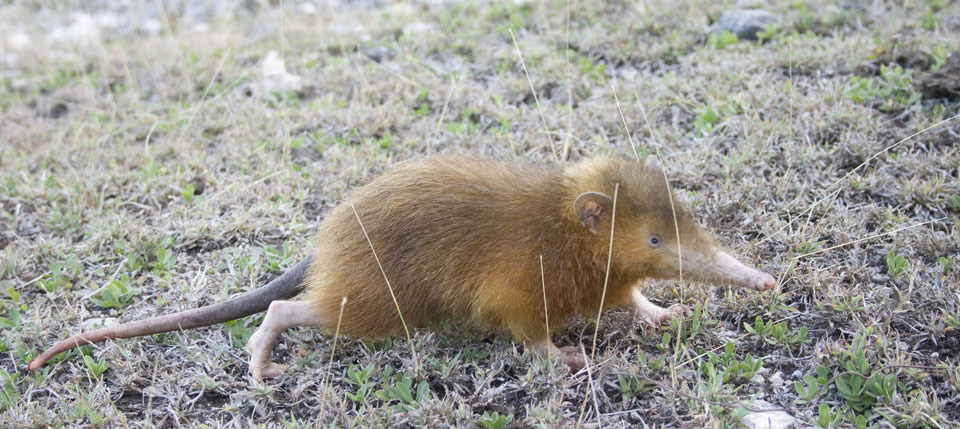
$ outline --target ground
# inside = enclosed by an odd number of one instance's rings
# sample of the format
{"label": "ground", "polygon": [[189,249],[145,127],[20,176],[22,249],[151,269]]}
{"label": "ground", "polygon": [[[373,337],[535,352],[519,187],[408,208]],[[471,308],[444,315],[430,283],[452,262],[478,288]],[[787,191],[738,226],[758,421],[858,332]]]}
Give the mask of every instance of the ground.
{"label": "ground", "polygon": [[[768,401],[796,417],[798,426],[952,427],[960,424],[960,238],[958,234],[960,146],[960,5],[951,1],[757,2],[557,0],[553,1],[178,2],[4,2],[0,9],[0,407],[0,420],[16,426],[194,427],[461,426],[735,427],[753,399]],[[290,367],[282,378],[257,384],[248,378],[243,344],[262,316],[204,329],[102,343],[67,353],[32,373],[25,363],[55,341],[82,329],[203,306],[258,287],[309,253],[316,226],[351,190],[397,164],[437,154],[463,154],[534,163],[562,163],[602,154],[626,157],[659,153],[672,185],[725,247],[745,262],[777,277],[778,287],[766,293],[676,282],[647,282],[640,287],[659,305],[687,304],[692,313],[661,328],[645,326],[623,310],[602,315],[594,349],[594,317],[573,320],[553,337],[559,345],[581,345],[597,355],[588,369],[573,375],[546,364],[501,334],[458,323],[413,333],[415,357],[404,336],[364,342],[304,328],[283,334],[274,358]],[[710,29],[721,13],[754,3],[781,18],[753,42]]]}

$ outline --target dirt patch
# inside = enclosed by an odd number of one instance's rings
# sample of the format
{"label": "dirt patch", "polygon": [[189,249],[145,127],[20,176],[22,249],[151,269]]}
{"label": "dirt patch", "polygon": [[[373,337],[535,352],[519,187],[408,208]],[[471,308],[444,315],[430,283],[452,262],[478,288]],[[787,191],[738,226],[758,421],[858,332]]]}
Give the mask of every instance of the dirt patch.
{"label": "dirt patch", "polygon": [[955,102],[960,101],[960,52],[954,52],[939,69],[919,74],[916,79],[916,85],[923,94],[925,99],[944,99],[951,102]]}

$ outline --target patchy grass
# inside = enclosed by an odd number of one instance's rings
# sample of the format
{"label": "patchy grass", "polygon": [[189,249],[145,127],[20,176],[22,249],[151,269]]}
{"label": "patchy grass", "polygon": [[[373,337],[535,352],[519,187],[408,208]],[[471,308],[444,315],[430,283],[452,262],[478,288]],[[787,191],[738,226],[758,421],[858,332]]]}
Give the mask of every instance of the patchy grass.
{"label": "patchy grass", "polygon": [[[711,1],[571,2],[568,28],[565,2],[363,2],[336,7],[291,5],[195,12],[114,9],[114,19],[90,9],[97,32],[85,34],[75,7],[29,3],[0,6],[3,66],[0,79],[0,418],[17,426],[266,426],[570,426],[576,424],[683,426],[734,426],[743,402],[758,397],[783,407],[807,426],[955,426],[960,424],[960,286],[957,217],[960,212],[960,120],[937,124],[958,114],[958,99],[924,97],[917,84],[948,69],[960,48],[960,6],[955,2],[801,2],[770,6],[783,20],[754,43],[706,34],[705,28],[725,9]],[[604,314],[592,370],[569,376],[529,356],[501,335],[459,325],[414,333],[415,363],[405,336],[370,342],[342,339],[331,357],[332,335],[301,328],[283,334],[274,356],[291,369],[280,380],[250,384],[242,345],[262,315],[211,328],[82,347],[31,373],[25,363],[63,336],[119,318],[125,321],[207,305],[259,286],[307,254],[317,223],[355,187],[396,164],[437,152],[556,163],[550,143],[572,160],[598,154],[633,155],[624,121],[642,153],[660,153],[674,187],[693,203],[702,222],[744,260],[778,276],[780,286],[768,294],[654,281],[641,286],[656,302],[695,305],[694,313],[661,329],[647,328],[623,311]],[[260,62],[274,50],[303,84],[295,90],[262,91]],[[560,345],[592,344],[593,323],[577,319],[553,336]],[[525,76],[510,33],[515,35],[531,79]],[[54,38],[57,29],[74,29],[70,37]]]}

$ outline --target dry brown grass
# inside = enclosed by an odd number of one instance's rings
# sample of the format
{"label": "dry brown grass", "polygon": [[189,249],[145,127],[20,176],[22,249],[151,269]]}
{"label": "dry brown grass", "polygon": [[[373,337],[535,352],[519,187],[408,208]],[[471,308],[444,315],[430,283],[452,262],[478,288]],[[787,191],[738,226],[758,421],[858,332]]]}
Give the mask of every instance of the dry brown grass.
{"label": "dry brown grass", "polygon": [[[821,404],[841,415],[847,402],[837,385],[861,336],[866,375],[895,376],[897,384],[860,414],[869,424],[948,427],[960,424],[960,269],[942,265],[960,259],[956,221],[960,208],[960,119],[928,130],[882,154],[883,149],[958,112],[958,99],[896,100],[914,94],[915,83],[886,84],[878,65],[900,61],[917,81],[946,53],[960,51],[960,6],[955,2],[908,2],[878,1],[839,7],[823,1],[768,6],[785,20],[769,42],[716,47],[704,29],[724,9],[710,1],[623,2],[580,1],[567,2],[494,3],[360,2],[304,13],[298,4],[220,10],[200,28],[189,21],[195,12],[173,8],[157,15],[158,36],[136,31],[156,7],[143,2],[115,10],[120,22],[92,37],[47,42],[51,29],[71,26],[78,10],[102,17],[100,5],[29,2],[0,6],[0,312],[0,420],[20,427],[98,425],[117,427],[229,426],[474,426],[486,412],[513,416],[513,425],[564,426],[576,423],[589,383],[587,374],[565,375],[546,366],[500,335],[458,325],[381,342],[342,341],[332,357],[333,334],[304,329],[283,334],[274,356],[291,369],[281,379],[260,385],[248,382],[243,344],[260,317],[213,328],[105,343],[74,352],[34,373],[24,372],[26,362],[54,341],[104,318],[132,319],[197,307],[255,288],[308,252],[316,224],[354,187],[398,163],[437,152],[554,163],[554,150],[573,159],[604,153],[633,156],[627,125],[642,153],[658,153],[670,179],[707,227],[737,255],[782,280],[774,293],[759,293],[650,281],[644,292],[659,302],[702,306],[693,316],[659,330],[640,325],[626,312],[604,313],[599,325],[584,425],[735,426],[738,401],[758,397],[782,406],[805,425],[817,425]],[[260,61],[273,49],[306,84],[294,93],[259,93]],[[721,379],[707,368],[708,350],[721,355],[730,341],[738,364],[749,354],[763,359],[759,379]],[[743,327],[757,319],[785,323],[791,336],[805,326],[810,343],[774,345]],[[593,321],[577,320],[553,333],[559,345],[590,344]],[[792,385],[803,376],[815,376],[822,365],[830,382],[807,404]],[[406,376],[430,392],[405,408],[391,396]],[[121,310],[101,305],[112,281],[128,286]],[[814,254],[821,249],[933,220],[927,224]],[[362,386],[347,381],[351,374],[369,384],[366,400],[351,399]],[[873,82],[860,99],[853,88],[865,79]],[[29,46],[17,48],[13,33],[29,35]],[[512,30],[529,74],[529,83],[515,51]],[[897,254],[906,262],[901,273],[890,269]],[[371,367],[367,379],[350,368]],[[715,371],[733,364],[716,357]]]}

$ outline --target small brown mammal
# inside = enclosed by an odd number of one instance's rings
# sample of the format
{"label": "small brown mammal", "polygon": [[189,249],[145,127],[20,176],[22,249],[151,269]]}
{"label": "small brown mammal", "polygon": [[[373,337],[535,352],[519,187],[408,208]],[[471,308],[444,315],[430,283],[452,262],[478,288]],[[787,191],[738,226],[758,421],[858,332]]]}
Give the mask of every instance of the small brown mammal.
{"label": "small brown mammal", "polygon": [[[514,340],[524,342],[539,352],[561,357],[573,369],[584,365],[584,357],[575,351],[557,349],[546,332],[545,312],[554,327],[574,315],[595,313],[599,308],[609,265],[604,309],[630,307],[652,324],[666,321],[683,307],[661,308],[647,301],[635,286],[644,278],[679,278],[681,264],[685,279],[721,283],[762,291],[776,286],[772,276],[747,267],[726,253],[698,224],[687,207],[670,203],[674,200],[655,156],[644,162],[604,158],[553,167],[447,157],[433,158],[400,166],[360,188],[322,222],[313,254],[265,287],[229,301],[194,310],[105,328],[65,339],[33,360],[28,367],[34,370],[55,354],[86,343],[210,325],[268,309],[262,324],[249,340],[250,372],[254,378],[279,376],[283,369],[269,359],[278,335],[287,328],[304,325],[334,330],[345,296],[340,332],[352,337],[376,337],[401,332],[402,326],[393,295],[409,328],[430,326],[444,320],[467,319],[509,332]],[[614,229],[612,257],[608,265],[611,225]],[[300,294],[299,301],[284,300]]]}

